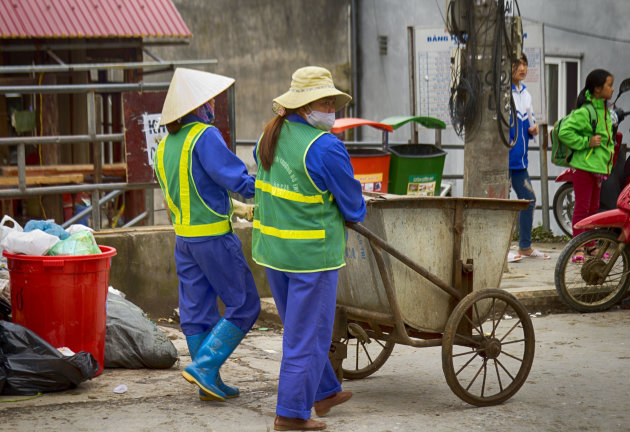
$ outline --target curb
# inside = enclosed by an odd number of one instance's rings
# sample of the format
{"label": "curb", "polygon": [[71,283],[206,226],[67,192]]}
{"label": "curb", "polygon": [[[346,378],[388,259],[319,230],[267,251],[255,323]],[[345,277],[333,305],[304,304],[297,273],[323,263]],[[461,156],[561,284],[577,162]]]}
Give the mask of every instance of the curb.
{"label": "curb", "polygon": [[512,288],[504,290],[515,296],[525,307],[529,313],[541,312],[546,314],[551,313],[561,313],[572,312],[572,309],[562,302],[555,289],[556,288],[542,287],[537,288]]}

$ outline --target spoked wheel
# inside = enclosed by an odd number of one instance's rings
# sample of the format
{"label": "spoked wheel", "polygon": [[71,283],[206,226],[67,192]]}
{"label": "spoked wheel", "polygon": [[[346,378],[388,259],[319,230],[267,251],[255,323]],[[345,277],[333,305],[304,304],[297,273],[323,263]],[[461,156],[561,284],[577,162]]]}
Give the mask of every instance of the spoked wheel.
{"label": "spoked wheel", "polygon": [[363,328],[354,322],[348,325],[348,338],[340,340],[347,346],[347,356],[342,363],[343,377],[347,379],[362,379],[376,372],[386,361],[392,353],[395,343],[390,341],[382,341],[375,339],[369,337]]}
{"label": "spoked wheel", "polygon": [[553,209],[554,216],[558,225],[567,236],[572,236],[572,219],[574,207],[574,193],[573,184],[570,182],[564,184],[559,188],[554,196]]}
{"label": "spoked wheel", "polygon": [[[581,312],[596,312],[609,309],[623,298],[630,284],[630,251],[626,248],[619,250],[620,244],[617,239],[618,235],[613,231],[598,229],[584,232],[571,240],[562,251],[557,262],[554,275],[556,289],[563,302],[575,310]],[[584,262],[572,262],[577,250],[592,251],[585,254]]]}
{"label": "spoked wheel", "polygon": [[464,401],[477,406],[489,406],[504,402],[516,393],[524,383],[532,366],[535,349],[535,339],[533,326],[527,310],[513,295],[498,289],[489,289],[471,293],[459,302],[448,319],[444,332],[442,348],[442,365],[446,380],[452,391]]}

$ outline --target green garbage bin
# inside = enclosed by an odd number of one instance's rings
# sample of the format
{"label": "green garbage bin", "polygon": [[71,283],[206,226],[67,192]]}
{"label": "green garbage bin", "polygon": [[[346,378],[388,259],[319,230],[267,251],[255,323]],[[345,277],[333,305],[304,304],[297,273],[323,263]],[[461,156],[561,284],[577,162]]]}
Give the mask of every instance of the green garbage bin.
{"label": "green garbage bin", "polygon": [[[401,195],[432,196],[439,196],[446,153],[434,144],[408,144],[406,145],[393,145],[388,147],[391,153],[389,193]],[[444,122],[436,118],[423,116],[395,116],[382,119],[381,123],[391,125],[394,130],[412,121],[430,129],[436,129],[436,137],[446,127]]]}
{"label": "green garbage bin", "polygon": [[391,153],[389,193],[401,195],[432,196],[439,196],[446,153],[435,145],[429,144],[407,144],[405,145],[393,145],[389,147]]}

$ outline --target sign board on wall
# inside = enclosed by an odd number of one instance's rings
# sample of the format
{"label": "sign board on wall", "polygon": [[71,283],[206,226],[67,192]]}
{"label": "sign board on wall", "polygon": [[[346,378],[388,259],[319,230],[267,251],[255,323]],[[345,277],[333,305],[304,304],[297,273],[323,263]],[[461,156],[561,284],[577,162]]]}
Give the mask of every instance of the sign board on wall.
{"label": "sign board on wall", "polygon": [[168,132],[165,126],[159,124],[161,116],[160,114],[153,114],[143,113],[142,118],[143,130],[147,147],[147,151],[146,153],[148,160],[147,162],[152,169],[154,168],[154,159],[159,143]]}
{"label": "sign board on wall", "polygon": [[[442,28],[419,28],[414,28],[416,53],[415,68],[417,103],[416,111],[418,115],[435,117],[445,122],[447,127],[452,127],[450,118],[449,103],[452,70],[451,59],[454,50],[457,46],[456,39]],[[546,104],[544,88],[544,49],[543,28],[541,24],[525,24],[523,28],[524,36],[523,49],[528,58],[529,69],[525,84],[531,94],[535,117],[539,123],[546,122]]]}
{"label": "sign board on wall", "polygon": [[[167,133],[165,126],[159,126],[162,108],[166,95],[165,91],[157,92],[145,91],[143,92],[127,92],[123,94],[123,104],[127,175],[127,183],[148,183],[157,181],[154,174],[153,165],[153,157],[160,141]],[[231,137],[229,119],[227,91],[218,95],[215,99],[215,126],[220,130],[225,141],[229,145]]]}
{"label": "sign board on wall", "polygon": [[434,117],[445,122],[447,127],[451,127],[451,122],[449,108],[449,103],[451,79],[451,58],[452,50],[457,46],[456,39],[442,28],[414,28],[416,53],[415,66],[416,70],[417,102],[417,115]]}
{"label": "sign board on wall", "polygon": [[523,46],[523,50],[528,60],[528,72],[524,84],[531,95],[535,118],[537,123],[547,123],[547,118],[546,97],[544,81],[544,47],[543,28],[542,24],[523,24],[523,31],[524,35]]}

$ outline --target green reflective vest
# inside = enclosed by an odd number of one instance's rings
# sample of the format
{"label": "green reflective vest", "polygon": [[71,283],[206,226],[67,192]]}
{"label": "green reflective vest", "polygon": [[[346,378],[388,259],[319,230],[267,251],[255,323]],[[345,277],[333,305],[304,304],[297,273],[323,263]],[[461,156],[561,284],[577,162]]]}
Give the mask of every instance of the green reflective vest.
{"label": "green reflective vest", "polygon": [[312,272],[336,269],[345,265],[344,257],[345,245],[345,227],[343,218],[330,192],[320,190],[314,183],[307,171],[305,160],[307,151],[315,140],[325,132],[304,124],[285,121],[279,136],[273,163],[269,171],[264,170],[258,157],[258,166],[255,199],[256,207],[253,224],[252,241],[252,255],[254,260],[261,265],[282,271],[295,272]]}
{"label": "green reflective vest", "polygon": [[232,231],[231,214],[224,215],[216,212],[208,206],[198,193],[196,185],[192,176],[192,153],[197,140],[208,127],[212,127],[196,121],[185,125],[175,134],[168,134],[160,141],[154,160],[154,168],[168,206],[176,235],[184,237],[200,237],[221,235]]}

